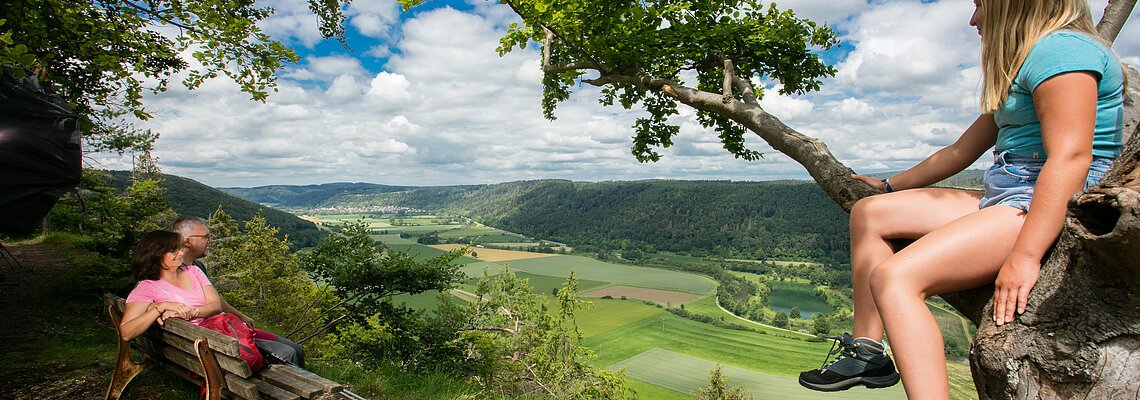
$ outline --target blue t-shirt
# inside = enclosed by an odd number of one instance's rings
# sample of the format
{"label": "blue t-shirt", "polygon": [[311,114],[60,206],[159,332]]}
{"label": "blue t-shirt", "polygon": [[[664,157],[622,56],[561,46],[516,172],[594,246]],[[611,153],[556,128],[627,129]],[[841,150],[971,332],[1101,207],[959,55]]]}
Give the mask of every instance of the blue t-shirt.
{"label": "blue t-shirt", "polygon": [[1046,35],[1037,42],[1028,54],[1011,86],[1009,95],[1004,107],[994,113],[995,121],[999,129],[996,146],[997,151],[1006,151],[1023,157],[1047,158],[1042,142],[1040,123],[1033,102],[1032,93],[1039,84],[1052,77],[1066,72],[1087,71],[1094,73],[1098,77],[1097,97],[1097,109],[1092,152],[1094,156],[1114,158],[1119,155],[1122,144],[1123,116],[1123,76],[1119,60],[1100,42],[1084,34],[1067,30],[1061,30]]}

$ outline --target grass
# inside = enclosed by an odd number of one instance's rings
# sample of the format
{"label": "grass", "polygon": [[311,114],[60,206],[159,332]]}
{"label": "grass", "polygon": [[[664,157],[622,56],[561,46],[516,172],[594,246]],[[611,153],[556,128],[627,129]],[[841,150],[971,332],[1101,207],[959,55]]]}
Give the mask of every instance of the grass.
{"label": "grass", "polygon": [[[661,313],[648,318],[642,319],[588,338],[584,343],[599,354],[597,364],[608,366],[654,348],[671,351],[773,374],[794,375],[801,371],[818,365],[822,354],[827,354],[829,343],[810,342],[754,332],[725,329],[682,318],[668,313]],[[646,304],[641,307],[656,308]]]}
{"label": "grass", "polygon": [[653,317],[663,313],[667,313],[664,309],[646,305],[635,300],[601,299],[589,299],[592,306],[577,312],[576,317],[579,329],[584,338],[593,337],[644,319]]}
{"label": "grass", "polygon": [[771,335],[789,338],[796,340],[805,340],[806,336],[780,330],[764,325],[753,324],[733,316],[716,305],[716,299],[715,295],[710,295],[690,303],[685,303],[686,310],[690,312],[706,315],[720,320],[750,327],[755,330]]}
{"label": "grass", "polygon": [[674,290],[697,294],[706,294],[715,290],[716,282],[702,275],[659,269],[608,263],[587,257],[560,255],[558,256],[504,262],[514,270],[540,275],[567,277],[573,269],[579,279],[618,283],[624,285],[669,290]]}
{"label": "grass", "polygon": [[[625,368],[630,377],[679,392],[691,392],[706,386],[710,373],[718,362],[654,348],[611,366],[611,369]],[[767,374],[743,368],[727,365],[722,368],[730,387],[743,386],[754,395],[761,398],[810,400],[857,399],[879,400],[906,399],[900,384],[886,389],[853,388],[847,391],[830,393],[812,391],[799,385],[795,376]]]}
{"label": "grass", "polygon": [[384,365],[377,367],[362,368],[348,361],[330,360],[326,361],[314,360],[305,366],[314,373],[339,382],[353,382],[352,391],[367,398],[395,400],[444,399],[469,398],[502,398],[486,396],[477,385],[456,379],[443,372],[409,373],[396,367]]}
{"label": "grass", "polygon": [[970,323],[963,317],[956,313],[932,303],[928,301],[927,305],[935,319],[942,333],[944,341],[950,353],[964,359],[968,356],[969,348],[972,342],[972,337],[969,331],[970,327]]}
{"label": "grass", "polygon": [[[416,261],[422,261],[442,255],[445,251],[416,243],[410,243],[408,244],[386,244],[389,250],[397,252],[402,252],[410,254]],[[451,262],[454,264],[464,265],[479,262],[478,260],[467,256],[460,256]]]}
{"label": "grass", "polygon": [[636,392],[638,399],[655,400],[690,400],[694,398],[687,394],[668,389],[628,377],[627,373],[627,385]]}

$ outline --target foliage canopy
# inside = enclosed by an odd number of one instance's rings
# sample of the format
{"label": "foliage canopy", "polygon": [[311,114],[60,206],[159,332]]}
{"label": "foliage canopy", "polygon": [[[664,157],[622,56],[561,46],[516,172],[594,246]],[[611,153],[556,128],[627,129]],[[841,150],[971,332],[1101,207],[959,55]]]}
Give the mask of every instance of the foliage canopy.
{"label": "foliage canopy", "polygon": [[[837,36],[829,27],[796,17],[791,10],[780,11],[773,3],[766,8],[759,0],[652,0],[648,1],[578,0],[500,0],[522,18],[523,24],[512,24],[500,41],[499,54],[537,42],[543,46],[544,91],[542,105],[545,117],[553,119],[557,104],[568,99],[574,85],[580,82],[602,87],[601,103],[607,105],[620,104],[628,110],[638,104],[650,114],[635,121],[632,153],[640,162],[660,160],[657,148],[668,148],[680,128],[667,120],[677,113],[677,100],[663,88],[695,77],[697,90],[723,94],[725,103],[735,100],[753,102],[763,95],[763,87],[754,87],[756,82],[779,81],[780,93],[803,93],[819,89],[823,77],[835,75],[834,67],[826,65],[815,50],[826,50],[837,44]],[[739,158],[754,160],[762,155],[744,146],[745,126],[723,115],[698,109],[698,119],[702,125],[716,130],[726,150]],[[428,0],[399,0],[406,10]]]}
{"label": "foliage canopy", "polygon": [[[135,128],[122,117],[131,116],[144,121],[151,116],[141,103],[144,91],[161,92],[167,89],[172,75],[187,72],[181,83],[192,90],[222,73],[231,78],[255,100],[263,100],[276,86],[275,73],[287,63],[299,60],[292,50],[262,32],[257,23],[273,14],[274,9],[257,5],[254,0],[116,0],[94,1],[46,0],[13,0],[0,2],[0,64],[23,73],[34,72],[68,100],[81,116],[81,130],[95,150],[145,150],[151,147],[158,134]],[[309,0],[310,8],[321,20],[322,35],[343,39],[343,14],[338,0]]]}

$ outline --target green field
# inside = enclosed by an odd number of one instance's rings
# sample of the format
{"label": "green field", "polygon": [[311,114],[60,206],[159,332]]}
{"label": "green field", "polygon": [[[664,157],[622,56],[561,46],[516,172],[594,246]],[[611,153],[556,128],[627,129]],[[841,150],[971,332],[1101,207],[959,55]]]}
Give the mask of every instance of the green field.
{"label": "green field", "polygon": [[[400,244],[415,243],[414,239],[399,238],[400,233],[405,233],[417,236],[436,232],[441,238],[448,239],[478,237],[477,242],[481,244],[504,244],[526,242],[535,243],[534,239],[478,224],[451,223],[443,224],[437,222],[446,221],[446,217],[432,216],[418,216],[397,218],[394,225],[391,216],[366,216],[363,221],[372,229],[377,230],[388,231],[383,235],[373,236],[386,244]],[[328,214],[314,217],[327,224],[340,224],[346,222],[355,222],[361,219],[361,215],[339,214]]]}
{"label": "green field", "polygon": [[805,369],[819,365],[831,344],[822,342],[810,342],[754,332],[721,328],[679,317],[669,313],[662,313],[651,318],[643,319],[589,338],[584,343],[599,354],[598,364],[607,366],[632,357],[652,348],[657,348],[686,354],[768,373],[793,375]]}
{"label": "green field", "polygon": [[802,319],[811,319],[816,313],[827,313],[833,310],[825,301],[814,294],[814,286],[809,284],[795,283],[793,282],[783,281],[775,283],[769,296],[769,303],[773,311],[789,313],[792,307],[799,307]]}
{"label": "green field", "polygon": [[609,282],[631,286],[680,291],[697,294],[706,294],[715,290],[716,282],[705,276],[668,270],[609,263],[586,257],[561,255],[557,256],[504,262],[514,270],[540,275],[567,277],[573,269],[579,279]]}
{"label": "green field", "polygon": [[644,319],[656,316],[663,313],[668,313],[664,309],[653,306],[649,306],[639,301],[633,300],[603,299],[590,299],[591,306],[579,311],[576,317],[580,331],[585,338],[593,337]]}
{"label": "green field", "polygon": [[717,306],[715,295],[710,295],[695,301],[685,304],[686,310],[693,313],[703,314],[728,322],[750,327],[753,329],[772,335],[802,340],[810,336],[801,335],[765,325],[755,324],[736,317]]}
{"label": "green field", "polygon": [[[386,244],[389,250],[397,252],[402,252],[410,254],[416,261],[423,261],[446,253],[445,251],[428,246],[422,245],[415,243],[409,243],[407,244]],[[478,260],[465,256],[460,256],[453,261],[453,264],[465,265],[479,262]]]}
{"label": "green field", "polygon": [[[704,276],[670,270],[609,263],[586,257],[559,255],[551,257],[485,263],[465,256],[457,260],[462,272],[472,278],[499,274],[505,267],[529,281],[535,293],[550,297],[554,288],[561,287],[569,273],[575,270],[581,292],[614,284],[684,292],[705,296],[685,304],[686,310],[750,327],[757,331],[743,331],[721,328],[675,316],[662,308],[634,300],[589,298],[591,306],[578,311],[576,320],[586,345],[598,355],[593,364],[614,369],[625,368],[634,388],[642,399],[688,399],[691,391],[705,386],[710,369],[717,363],[723,364],[733,386],[744,384],[760,398],[817,399],[904,399],[900,386],[882,390],[858,388],[839,393],[822,394],[799,388],[795,376],[801,371],[820,366],[831,342],[808,342],[804,336],[739,320],[715,305],[715,281]],[[374,235],[393,250],[409,252],[420,260],[440,255],[444,251],[415,243],[413,239],[399,238],[399,232],[439,232],[443,238],[483,236],[480,243],[491,245],[490,239],[515,242],[515,246],[537,244],[534,240],[475,225],[438,225],[423,217],[406,226],[391,226],[383,219],[372,220],[377,229],[388,229],[389,235]],[[812,293],[813,286],[805,282],[785,281],[776,284],[769,299],[774,309],[786,311],[792,306],[799,306],[804,319],[815,313],[831,311],[829,306]],[[968,367],[953,362],[949,364],[952,397],[957,400],[976,398]],[[967,332],[956,315],[936,307],[931,307],[948,341],[966,340]],[[438,292],[429,292],[413,296],[397,296],[395,301],[417,309],[434,309],[438,304]],[[668,255],[667,260],[716,264],[721,262],[696,257]],[[461,285],[462,290],[473,291],[475,279]]]}
{"label": "green field", "polygon": [[[615,370],[624,368],[628,377],[682,393],[689,393],[706,386],[709,374],[714,369],[717,362],[657,348],[652,348],[631,358],[612,365],[608,368]],[[869,389],[862,387],[853,388],[847,391],[830,393],[813,391],[802,387],[798,384],[796,376],[769,374],[727,365],[721,369],[728,379],[730,387],[744,385],[746,389],[758,398],[769,399],[793,399],[816,400],[851,399],[886,400],[907,398],[900,384],[886,389]]]}

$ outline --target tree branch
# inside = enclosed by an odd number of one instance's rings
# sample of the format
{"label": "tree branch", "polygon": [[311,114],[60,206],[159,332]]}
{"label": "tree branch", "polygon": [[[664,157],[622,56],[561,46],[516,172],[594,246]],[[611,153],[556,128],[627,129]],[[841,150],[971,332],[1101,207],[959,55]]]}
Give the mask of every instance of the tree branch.
{"label": "tree branch", "polygon": [[177,22],[170,18],[163,16],[162,10],[154,10],[147,8],[145,8],[130,1],[124,1],[123,3],[140,12],[165,23],[167,23],[182,29],[193,32],[201,32],[192,26],[187,25]]}
{"label": "tree branch", "polygon": [[1128,19],[1138,0],[1110,0],[1104,10],[1104,14],[1101,20],[1097,25],[1097,30],[1104,39],[1109,42],[1114,42],[1125,23]]}
{"label": "tree branch", "polygon": [[489,326],[491,327],[478,327],[467,329],[461,330],[458,332],[466,332],[489,331],[502,332],[510,334],[512,336],[517,336],[518,334],[517,330],[512,330],[508,328]]}
{"label": "tree branch", "polygon": [[[554,36],[556,36],[575,50],[582,56],[588,59],[600,68],[598,69],[604,73],[608,72],[606,68],[601,68],[604,64],[599,61],[590,53],[585,50],[575,42],[569,39],[548,25],[540,23],[535,24],[543,28],[545,32],[548,32]],[[525,16],[512,1],[504,0],[503,3],[507,4],[514,12],[525,20],[527,19]],[[547,39],[544,39],[544,57],[549,58],[548,50]]]}
{"label": "tree branch", "polygon": [[759,107],[758,99],[756,98],[755,91],[750,82],[742,77],[735,75],[734,74],[733,79],[738,91],[741,91],[745,103],[751,105]]}
{"label": "tree branch", "polygon": [[730,58],[721,54],[723,66],[723,70],[722,99],[722,103],[727,104],[733,100],[732,91],[735,74],[733,62]]}

